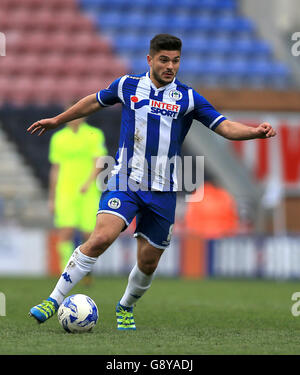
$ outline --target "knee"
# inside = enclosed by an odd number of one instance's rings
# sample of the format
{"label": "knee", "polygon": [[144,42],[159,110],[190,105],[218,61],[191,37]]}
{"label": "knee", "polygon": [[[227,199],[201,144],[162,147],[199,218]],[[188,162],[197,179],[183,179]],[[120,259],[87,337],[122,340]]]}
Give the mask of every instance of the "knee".
{"label": "knee", "polygon": [[163,252],[162,250],[156,248],[149,244],[146,240],[142,239],[138,244],[137,264],[138,264],[139,269],[144,273],[149,276],[154,273],[158,265],[161,256]]}
{"label": "knee", "polygon": [[112,244],[113,240],[113,239],[109,234],[105,233],[98,233],[93,235],[92,235],[84,245],[82,245],[87,253],[92,257],[96,257],[100,255]]}
{"label": "knee", "polygon": [[154,259],[141,259],[139,260],[138,261],[138,266],[140,270],[141,271],[145,274],[149,276],[154,273],[158,265],[158,261]]}

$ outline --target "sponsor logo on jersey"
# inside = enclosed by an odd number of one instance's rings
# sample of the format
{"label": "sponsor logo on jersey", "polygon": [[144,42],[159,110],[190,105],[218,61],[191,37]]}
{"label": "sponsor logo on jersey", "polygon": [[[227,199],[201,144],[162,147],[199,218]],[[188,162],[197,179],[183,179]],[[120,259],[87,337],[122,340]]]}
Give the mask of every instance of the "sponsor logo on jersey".
{"label": "sponsor logo on jersey", "polygon": [[170,117],[177,118],[178,114],[180,110],[180,105],[164,102],[152,99],[146,99],[138,100],[140,99],[136,96],[131,96],[131,108],[134,109],[139,109],[145,106],[150,106],[151,112],[151,113]]}

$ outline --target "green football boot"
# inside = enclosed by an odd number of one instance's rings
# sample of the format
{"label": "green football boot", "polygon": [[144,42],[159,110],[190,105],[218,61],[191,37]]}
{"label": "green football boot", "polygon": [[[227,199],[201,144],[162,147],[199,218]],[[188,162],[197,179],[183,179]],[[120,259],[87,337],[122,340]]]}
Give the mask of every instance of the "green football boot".
{"label": "green football boot", "polygon": [[29,316],[31,316],[35,318],[38,322],[38,323],[42,323],[44,322],[54,315],[57,311],[59,307],[57,301],[49,297],[48,299],[43,301],[42,303],[35,306],[30,309]]}
{"label": "green football boot", "polygon": [[124,306],[119,303],[118,303],[116,307],[117,327],[118,330],[136,330],[135,321],[134,322],[133,311],[133,307],[128,307]]}

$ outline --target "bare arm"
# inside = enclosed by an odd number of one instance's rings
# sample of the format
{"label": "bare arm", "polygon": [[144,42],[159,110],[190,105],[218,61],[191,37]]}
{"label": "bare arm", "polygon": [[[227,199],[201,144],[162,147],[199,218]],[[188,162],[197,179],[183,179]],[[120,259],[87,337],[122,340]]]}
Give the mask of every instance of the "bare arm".
{"label": "bare arm", "polygon": [[64,112],[54,117],[40,120],[32,124],[27,130],[27,131],[33,134],[39,130],[39,136],[43,134],[46,130],[53,129],[57,128],[58,126],[76,119],[80,118],[85,117],[98,110],[102,108],[98,102],[96,98],[96,93],[89,95],[80,100],[74,105],[68,109]]}
{"label": "bare arm", "polygon": [[215,131],[220,135],[228,139],[233,140],[247,140],[259,138],[268,138],[272,137],[276,135],[276,131],[273,129],[269,123],[263,123],[256,127],[248,126],[244,124],[227,120],[222,121],[217,127]]}

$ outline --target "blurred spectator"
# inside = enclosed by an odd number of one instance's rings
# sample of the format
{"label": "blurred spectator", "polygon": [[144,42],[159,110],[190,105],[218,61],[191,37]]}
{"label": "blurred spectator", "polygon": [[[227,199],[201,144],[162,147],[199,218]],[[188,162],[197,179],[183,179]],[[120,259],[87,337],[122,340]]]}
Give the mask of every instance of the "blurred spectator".
{"label": "blurred spectator", "polygon": [[[185,226],[189,234],[196,234],[204,238],[212,239],[213,238],[219,238],[236,234],[239,226],[238,213],[237,205],[234,199],[229,192],[212,181],[209,180],[204,183],[204,186],[199,187],[198,189],[204,188],[204,196],[202,201],[198,202],[188,202],[185,217]],[[197,195],[197,190],[193,193]]]}
{"label": "blurred spectator", "polygon": [[80,231],[86,240],[94,228],[96,221],[96,213],[101,193],[96,186],[96,178],[102,169],[96,167],[97,158],[107,155],[104,133],[100,130],[84,122],[84,119],[77,119],[67,124],[64,128],[53,135],[50,142],[49,156],[49,160],[51,164],[50,174],[49,195],[49,209],[54,215],[54,225],[58,230],[58,249],[60,260],[60,268],[63,270],[74,249],[74,235],[76,230]]}

